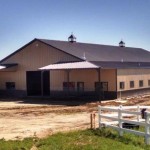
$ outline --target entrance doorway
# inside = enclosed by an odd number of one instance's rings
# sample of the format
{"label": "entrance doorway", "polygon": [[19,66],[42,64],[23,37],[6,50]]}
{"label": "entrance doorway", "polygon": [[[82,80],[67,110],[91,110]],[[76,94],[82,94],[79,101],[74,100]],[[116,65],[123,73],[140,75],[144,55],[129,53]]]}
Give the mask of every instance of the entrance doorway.
{"label": "entrance doorway", "polygon": [[50,94],[50,84],[49,71],[27,71],[26,73],[27,89],[27,95],[30,96],[49,96]]}

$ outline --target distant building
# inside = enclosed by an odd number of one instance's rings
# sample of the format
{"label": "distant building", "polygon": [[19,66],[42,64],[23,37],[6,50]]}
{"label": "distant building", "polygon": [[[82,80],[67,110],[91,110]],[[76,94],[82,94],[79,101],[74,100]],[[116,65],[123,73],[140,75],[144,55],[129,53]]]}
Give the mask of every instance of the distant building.
{"label": "distant building", "polygon": [[148,93],[150,92],[150,52],[140,48],[125,47],[125,43],[121,41],[118,46],[101,45],[97,44],[82,43],[76,42],[76,37],[72,34],[68,39],[68,41],[60,41],[39,39],[35,39],[30,42],[15,52],[3,59],[0,63],[0,93],[3,94],[18,96],[87,96],[95,96],[101,99],[114,99],[121,96],[128,96],[137,94]]}

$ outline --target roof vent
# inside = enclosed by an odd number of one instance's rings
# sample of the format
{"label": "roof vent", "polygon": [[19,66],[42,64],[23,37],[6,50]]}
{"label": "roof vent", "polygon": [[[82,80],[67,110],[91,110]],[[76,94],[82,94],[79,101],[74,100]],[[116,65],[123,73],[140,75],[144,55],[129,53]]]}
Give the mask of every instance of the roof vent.
{"label": "roof vent", "polygon": [[83,59],[86,60],[85,51],[83,54]]}
{"label": "roof vent", "polygon": [[120,48],[121,47],[125,47],[125,43],[121,40],[119,43]]}
{"label": "roof vent", "polygon": [[73,33],[68,37],[68,41],[72,43],[75,42],[76,42],[76,38],[73,34]]}

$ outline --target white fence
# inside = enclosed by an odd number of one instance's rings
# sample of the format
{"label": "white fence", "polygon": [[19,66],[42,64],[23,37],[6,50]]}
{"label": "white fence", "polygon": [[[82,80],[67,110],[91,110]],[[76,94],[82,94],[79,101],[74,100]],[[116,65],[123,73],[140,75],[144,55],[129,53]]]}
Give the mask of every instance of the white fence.
{"label": "white fence", "polygon": [[[150,109],[150,106],[125,106],[113,107],[109,107],[99,106],[98,109],[99,109],[98,114],[99,112],[99,128],[101,128],[104,124],[104,126],[112,128],[118,130],[120,136],[123,136],[123,132],[127,132],[142,136],[146,137],[145,138],[145,143],[149,145],[150,145],[150,120],[150,112],[145,111],[145,119],[142,119],[141,116],[141,109],[146,108],[146,109]],[[141,126],[145,127],[145,132],[142,132],[125,128],[122,127],[123,122],[124,123],[127,123]],[[103,121],[104,119],[105,121],[105,122]],[[128,119],[126,118],[129,117]],[[132,120],[131,118],[132,116]]]}

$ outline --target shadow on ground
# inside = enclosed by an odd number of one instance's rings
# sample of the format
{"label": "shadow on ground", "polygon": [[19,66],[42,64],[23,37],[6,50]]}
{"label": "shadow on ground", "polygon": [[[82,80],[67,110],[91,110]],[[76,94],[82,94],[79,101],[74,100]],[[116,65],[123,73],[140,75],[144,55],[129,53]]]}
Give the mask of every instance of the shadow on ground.
{"label": "shadow on ground", "polygon": [[83,105],[87,103],[95,102],[100,101],[98,98],[88,97],[84,98],[86,97],[70,97],[64,98],[58,97],[58,98],[42,97],[31,97],[21,98],[5,97],[0,97],[0,101],[3,102],[14,102],[16,101],[18,103],[30,104],[51,105],[57,105],[72,106],[76,106]]}

